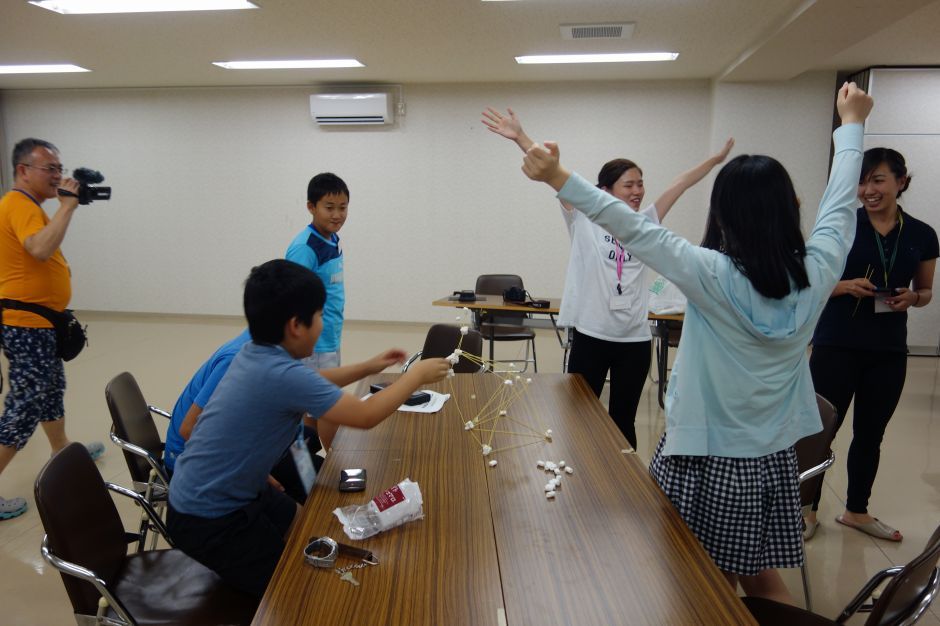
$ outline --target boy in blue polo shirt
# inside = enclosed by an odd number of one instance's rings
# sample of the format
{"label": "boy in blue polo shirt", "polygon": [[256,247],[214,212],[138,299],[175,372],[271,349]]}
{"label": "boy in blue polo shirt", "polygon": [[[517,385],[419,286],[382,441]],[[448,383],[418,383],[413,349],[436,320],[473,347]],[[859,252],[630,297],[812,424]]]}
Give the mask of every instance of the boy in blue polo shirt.
{"label": "boy in blue polo shirt", "polygon": [[241,348],[203,410],[182,454],[176,460],[174,476],[170,484],[167,525],[175,546],[217,573],[231,586],[261,597],[276,566],[300,505],[267,483],[268,472],[287,447],[299,437],[305,413],[327,425],[372,428],[392,413],[420,386],[445,378],[450,364],[442,358],[419,361],[385,389],[363,401],[339,388],[402,360],[405,353],[392,349],[370,361],[333,370],[333,383],[299,361],[311,354],[322,329],[322,310],[326,296],[323,285],[314,273],[287,260],[273,260],[253,269],[245,285],[244,306],[252,340]]}
{"label": "boy in blue polo shirt", "polygon": [[343,253],[338,232],[346,221],[350,194],[347,186],[341,178],[331,173],[322,173],[313,177],[308,183],[307,196],[307,208],[312,217],[312,222],[296,236],[287,249],[285,258],[314,271],[326,287],[327,300],[323,312],[323,329],[312,356],[304,362],[318,370],[340,366],[340,345],[344,314],[345,297],[343,271]]}

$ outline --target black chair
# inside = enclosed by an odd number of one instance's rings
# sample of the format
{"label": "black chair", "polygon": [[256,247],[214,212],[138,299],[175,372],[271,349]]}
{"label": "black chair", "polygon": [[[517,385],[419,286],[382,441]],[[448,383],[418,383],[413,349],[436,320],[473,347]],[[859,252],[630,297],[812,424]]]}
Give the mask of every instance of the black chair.
{"label": "black chair", "polygon": [[[880,626],[912,624],[926,611],[940,590],[940,572],[937,565],[940,560],[940,526],[934,532],[923,552],[906,565],[886,569],[875,575],[846,607],[834,621],[806,610],[762,598],[744,597],[744,603],[761,626],[817,626],[843,624],[857,613],[870,613],[864,624],[868,626]],[[887,578],[891,579],[874,602],[869,603],[873,593]]]}
{"label": "black chair", "polygon": [[[461,336],[460,327],[446,324],[435,324],[428,331],[422,350],[411,356],[401,369],[404,373],[416,360],[431,358],[443,358],[451,355],[459,344],[462,351],[480,358],[482,357],[482,336],[478,331],[470,329],[466,335]],[[482,371],[483,367],[480,363],[468,360],[465,356],[461,356],[453,368],[456,373],[476,373]]]}
{"label": "black chair", "polygon": [[[504,360],[498,361],[494,359],[494,342],[519,341],[526,341],[525,365],[521,371],[526,371],[530,362],[537,374],[535,333],[532,329],[523,326],[523,320],[529,317],[525,312],[501,311],[497,313],[474,310],[474,319],[476,328],[489,343],[489,361],[494,362],[509,362]],[[476,282],[475,293],[487,295],[498,295],[501,299],[505,290],[514,287],[524,290],[523,280],[518,275],[504,274],[479,275]]]}
{"label": "black chair", "polygon": [[127,542],[136,535],[126,533],[109,490],[131,498],[152,516],[152,524],[163,534],[166,527],[144,498],[131,490],[105,482],[84,446],[73,442],[50,459],[37,477],[34,489],[36,504],[45,532],[41,550],[43,558],[61,573],[78,624],[160,624],[197,625],[249,624],[257,607],[257,599],[230,588],[213,572],[175,548],[127,554]]}
{"label": "black chair", "polygon": [[[106,400],[113,422],[110,439],[123,450],[124,455],[135,491],[140,494],[158,511],[164,510],[168,491],[169,478],[162,461],[164,446],[153,420],[152,413],[171,418],[170,414],[158,408],[148,405],[134,377],[127,371],[110,380],[105,389]],[[139,532],[140,536],[138,550],[144,549],[148,532],[153,530],[148,517],[142,513]],[[158,537],[154,533],[152,537],[151,550],[155,545]]]}
{"label": "black chair", "polygon": [[[835,455],[830,448],[835,434],[838,414],[834,406],[827,400],[816,393],[817,404],[822,423],[822,431],[799,440],[795,445],[798,462],[801,506],[806,507],[812,505],[815,495],[821,486],[824,472],[835,462]],[[812,610],[807,568],[804,560],[801,572],[805,602],[807,610]]]}

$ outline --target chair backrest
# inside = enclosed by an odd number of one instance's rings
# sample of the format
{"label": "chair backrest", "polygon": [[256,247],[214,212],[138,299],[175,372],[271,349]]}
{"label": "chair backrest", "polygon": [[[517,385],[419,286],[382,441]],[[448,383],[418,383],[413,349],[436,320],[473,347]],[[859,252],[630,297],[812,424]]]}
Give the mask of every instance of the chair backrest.
{"label": "chair backrest", "polygon": [[[801,473],[824,462],[829,457],[837,423],[837,412],[834,406],[827,400],[816,393],[817,404],[823,427],[819,433],[805,437],[797,442],[795,446],[798,462],[798,471]],[[800,490],[801,504],[805,506],[813,503],[814,498],[822,483],[823,475],[821,474],[800,483]]]}
{"label": "chair backrest", "polygon": [[[49,549],[55,556],[93,571],[110,585],[121,567],[127,552],[125,530],[115,505],[94,462],[82,443],[72,443],[51,458],[37,476],[34,489],[37,510],[48,538]],[[95,616],[99,595],[93,585],[69,575],[62,574],[63,582],[75,613]]]}
{"label": "chair backrest", "polygon": [[937,591],[939,573],[937,568],[940,557],[940,526],[934,532],[923,552],[911,561],[887,584],[878,600],[874,603],[870,616],[865,622],[866,626],[896,624],[904,622],[918,611],[926,609],[925,601],[929,604],[928,595]]}
{"label": "chair backrest", "polygon": [[[105,392],[107,405],[110,411],[115,432],[121,439],[146,449],[158,462],[162,459],[163,445],[144,397],[134,377],[127,371],[113,378],[107,385]],[[125,451],[124,454],[131,477],[134,481],[147,483],[151,467],[145,459]]]}
{"label": "chair backrest", "polygon": [[[475,288],[475,293],[489,295],[498,295],[501,299],[505,290],[511,287],[525,288],[521,276],[510,274],[488,274],[478,276]],[[497,315],[488,314],[485,321],[491,323],[501,323],[506,320],[510,324],[519,324],[519,319],[524,318],[528,315],[522,312],[508,311],[500,311]]]}
{"label": "chair backrest", "polygon": [[[448,357],[460,342],[461,351],[482,357],[482,347],[483,343],[481,333],[471,329],[461,340],[460,328],[456,326],[445,324],[435,324],[428,331],[420,359]],[[456,373],[475,373],[480,371],[481,366],[461,356],[458,362],[453,368]]]}

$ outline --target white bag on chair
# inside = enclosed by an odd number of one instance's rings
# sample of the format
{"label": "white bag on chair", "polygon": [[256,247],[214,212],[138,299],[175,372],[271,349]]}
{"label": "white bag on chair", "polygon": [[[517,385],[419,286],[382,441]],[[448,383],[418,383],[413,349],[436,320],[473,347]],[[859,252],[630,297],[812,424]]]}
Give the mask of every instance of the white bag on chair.
{"label": "white bag on chair", "polygon": [[677,314],[685,312],[687,307],[687,299],[678,288],[670,280],[658,275],[649,288],[649,311],[658,315]]}

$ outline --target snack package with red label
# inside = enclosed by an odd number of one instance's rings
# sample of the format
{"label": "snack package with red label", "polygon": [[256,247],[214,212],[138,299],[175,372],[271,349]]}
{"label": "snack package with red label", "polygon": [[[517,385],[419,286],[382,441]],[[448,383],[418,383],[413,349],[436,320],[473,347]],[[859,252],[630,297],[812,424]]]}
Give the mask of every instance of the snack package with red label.
{"label": "snack package with red label", "polygon": [[413,520],[423,518],[422,497],[418,484],[407,478],[396,485],[380,493],[367,504],[348,506],[335,509],[334,513],[342,524],[347,535],[354,540],[361,540]]}

